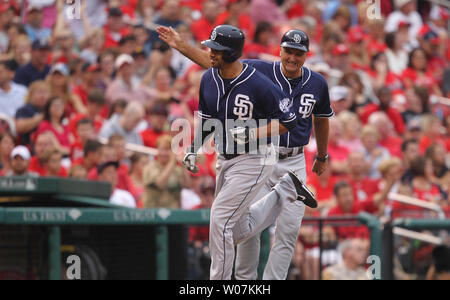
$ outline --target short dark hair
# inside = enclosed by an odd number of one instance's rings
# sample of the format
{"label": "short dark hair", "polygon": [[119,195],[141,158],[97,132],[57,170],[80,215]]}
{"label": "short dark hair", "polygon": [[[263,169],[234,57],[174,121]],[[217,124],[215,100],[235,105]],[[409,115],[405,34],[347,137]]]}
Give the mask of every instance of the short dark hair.
{"label": "short dark hair", "polygon": [[426,150],[425,153],[425,157],[430,159],[434,160],[434,157],[436,148],[440,146],[440,144],[434,144],[430,145]]}
{"label": "short dark hair", "polygon": [[162,41],[156,41],[152,47],[153,50],[157,50],[164,53],[165,52],[171,49],[169,45],[166,43]]}
{"label": "short dark hair", "polygon": [[88,102],[92,104],[96,104],[101,106],[105,105],[106,101],[102,91],[98,89],[95,89],[88,94]]}
{"label": "short dark hair", "polygon": [[103,146],[101,143],[95,140],[89,140],[85,143],[84,148],[84,156],[86,157],[89,153],[94,152],[96,152],[100,150]]}
{"label": "short dark hair", "polygon": [[77,128],[82,125],[91,125],[93,127],[94,125],[91,119],[85,118],[83,118],[77,121],[76,126]]}
{"label": "short dark hair", "polygon": [[379,52],[375,54],[372,58],[370,62],[370,68],[373,70],[375,70],[375,62],[383,56],[383,55],[385,56],[387,55],[383,52]]}
{"label": "short dark hair", "polygon": [[414,177],[421,176],[425,176],[425,167],[426,161],[427,159],[423,156],[419,156],[411,162],[411,164],[410,168],[411,172]]}
{"label": "short dark hair", "polygon": [[121,98],[117,100],[111,105],[109,115],[109,119],[114,114],[116,109],[119,107],[123,108],[124,110],[127,107],[128,103],[129,102],[125,99]]}
{"label": "short dark hair", "polygon": [[[55,101],[59,100],[63,102],[64,104],[64,100],[61,97],[55,96],[49,99],[46,104],[43,111],[44,115],[44,120],[51,121],[50,110],[51,106]],[[60,121],[61,123],[65,116],[65,113],[64,113],[59,121]]]}
{"label": "short dark hair", "polygon": [[[415,53],[419,51],[422,51],[425,55],[426,57],[426,53],[424,49],[419,47],[414,49],[409,53],[408,62],[408,68],[414,69],[412,61],[412,59]],[[423,71],[425,70],[420,70]]]}
{"label": "short dark hair", "polygon": [[336,183],[333,190],[335,196],[337,196],[341,189],[348,187],[352,188],[351,187],[351,185],[346,181],[340,181]]}
{"label": "short dark hair", "polygon": [[97,173],[99,174],[103,173],[103,171],[110,167],[114,167],[117,170],[119,167],[119,163],[114,161],[111,161],[100,164],[97,168]]}
{"label": "short dark hair", "polygon": [[126,43],[132,41],[136,41],[136,39],[135,35],[131,34],[128,34],[121,38],[121,40],[119,42],[119,46],[123,46]]}
{"label": "short dark hair", "polygon": [[257,24],[254,35],[254,41],[255,43],[259,43],[260,36],[263,32],[270,31],[274,28],[273,27],[270,22],[262,21]]}
{"label": "short dark hair", "polygon": [[0,65],[4,66],[5,68],[6,69],[10,71],[16,72],[16,71],[19,67],[18,63],[14,60],[3,60],[5,61],[0,61]]}
{"label": "short dark hair", "polygon": [[408,139],[404,141],[403,141],[401,145],[401,151],[404,152],[405,152],[410,144],[418,144],[418,141],[415,139]]}

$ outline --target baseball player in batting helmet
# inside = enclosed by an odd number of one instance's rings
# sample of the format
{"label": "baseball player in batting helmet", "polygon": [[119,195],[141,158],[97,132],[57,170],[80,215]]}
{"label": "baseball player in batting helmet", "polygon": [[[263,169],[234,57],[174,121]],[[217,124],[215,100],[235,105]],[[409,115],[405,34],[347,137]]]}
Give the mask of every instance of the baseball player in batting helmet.
{"label": "baseball player in batting helmet", "polygon": [[[242,60],[242,62],[251,66],[263,74],[285,92],[289,99],[288,105],[293,109],[297,117],[296,128],[281,136],[278,149],[279,159],[276,170],[269,180],[268,189],[288,170],[293,170],[301,177],[302,182],[306,182],[306,168],[303,147],[308,144],[313,126],[315,131],[317,147],[317,153],[312,170],[319,175],[323,173],[327,166],[327,159],[329,120],[334,114],[330,104],[327,82],[321,75],[304,66],[309,48],[309,39],[306,33],[300,30],[289,30],[282,36],[280,54],[281,62],[267,62],[260,60]],[[271,221],[276,222],[276,231],[274,242],[264,274],[262,279],[277,280],[286,278],[295,247],[306,205],[313,208],[318,206],[313,197],[307,197],[302,201],[296,201],[278,208],[281,212],[276,219],[278,210],[274,210]],[[255,252],[259,250],[259,235],[238,244],[235,275],[237,279],[244,279],[251,280],[257,278],[257,270],[259,255]],[[170,45],[195,62],[206,68],[211,66],[208,52],[187,44],[181,40],[177,32],[170,28],[158,27],[159,36]]]}
{"label": "baseball player in batting helmet", "polygon": [[[240,29],[227,25],[222,25],[215,28],[208,39],[201,44],[211,48],[209,55],[210,67],[202,77],[199,96],[199,116],[203,122],[195,136],[193,145],[188,149],[183,162],[187,169],[196,171],[196,154],[206,139],[215,131],[215,143],[218,154],[216,196],[211,210],[210,233],[210,244],[211,262],[210,278],[214,280],[231,280],[235,245],[259,233],[268,226],[267,220],[273,218],[274,211],[286,203],[297,202],[304,203],[296,200],[300,197],[314,200],[313,196],[305,187],[295,173],[288,171],[278,178],[273,190],[268,189],[267,183],[275,169],[275,165],[269,163],[272,146],[270,136],[274,133],[272,123],[278,124],[279,133],[284,133],[297,125],[296,113],[289,107],[289,100],[281,89],[254,68],[240,61],[244,43],[244,34]],[[256,141],[257,149],[253,147]],[[256,123],[256,128],[251,125]]]}

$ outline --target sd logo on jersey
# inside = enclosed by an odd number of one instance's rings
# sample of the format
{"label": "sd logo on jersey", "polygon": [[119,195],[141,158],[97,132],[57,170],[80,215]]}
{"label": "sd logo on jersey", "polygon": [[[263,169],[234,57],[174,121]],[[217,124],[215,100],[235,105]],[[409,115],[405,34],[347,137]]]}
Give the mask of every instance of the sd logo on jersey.
{"label": "sd logo on jersey", "polygon": [[235,106],[233,112],[238,118],[240,120],[248,120],[252,119],[253,107],[253,103],[248,99],[251,99],[247,96],[242,94],[238,94],[235,99]]}
{"label": "sd logo on jersey", "polygon": [[302,118],[307,118],[311,116],[312,112],[316,102],[314,95],[310,94],[304,94],[301,96],[300,103],[301,104],[299,110],[300,115],[302,115]]}

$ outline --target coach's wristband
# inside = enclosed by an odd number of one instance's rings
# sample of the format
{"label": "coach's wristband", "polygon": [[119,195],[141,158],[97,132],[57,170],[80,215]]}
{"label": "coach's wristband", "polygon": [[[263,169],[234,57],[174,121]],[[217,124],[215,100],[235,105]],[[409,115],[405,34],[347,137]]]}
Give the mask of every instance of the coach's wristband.
{"label": "coach's wristband", "polygon": [[328,153],[327,155],[324,156],[326,157],[321,158],[316,155],[315,158],[316,160],[323,163],[327,162],[327,161],[329,157]]}

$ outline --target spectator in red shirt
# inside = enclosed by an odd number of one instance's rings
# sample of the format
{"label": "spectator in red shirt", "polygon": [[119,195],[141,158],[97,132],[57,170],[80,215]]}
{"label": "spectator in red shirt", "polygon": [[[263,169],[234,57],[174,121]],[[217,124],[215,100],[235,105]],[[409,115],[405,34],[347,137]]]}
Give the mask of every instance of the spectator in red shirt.
{"label": "spectator in red shirt", "polygon": [[402,139],[398,137],[395,131],[392,123],[388,117],[383,111],[378,111],[371,114],[368,120],[368,124],[375,126],[380,136],[379,143],[380,145],[389,150],[390,154],[402,158],[401,149],[401,145],[403,141]]}
{"label": "spectator in red shirt", "polygon": [[72,179],[85,180],[87,179],[87,171],[83,166],[79,165],[73,165],[70,169],[68,173],[68,177]]}
{"label": "spectator in red shirt", "polygon": [[37,129],[36,136],[48,131],[52,132],[56,138],[60,146],[59,148],[66,155],[70,154],[70,149],[73,139],[73,138],[68,129],[62,122],[64,117],[64,102],[61,98],[53,97],[47,103],[44,109],[44,120],[40,124]]}
{"label": "spectator in red shirt", "polygon": [[[315,192],[315,196],[319,204],[319,208],[322,212],[322,210],[328,210],[334,204],[333,197],[333,188],[340,179],[339,177],[332,174],[331,172],[331,168],[326,168],[324,173],[319,176],[314,173],[308,174],[308,186],[314,187]],[[327,163],[330,164],[330,159]]]}
{"label": "spectator in red shirt", "polygon": [[94,129],[94,125],[90,119],[81,119],[77,122],[76,131],[77,137],[75,141],[71,146],[71,160],[75,161],[82,158],[84,155],[83,149],[86,142],[91,139],[95,139],[96,135]]}
{"label": "spectator in red shirt", "polygon": [[401,179],[404,169],[402,162],[399,158],[393,156],[392,158],[385,160],[380,164],[379,169],[380,173],[382,174],[382,178],[379,182],[377,186],[379,190],[373,197],[373,202],[378,208],[378,213],[382,215],[382,212],[389,213],[385,209],[389,193],[393,192],[398,193],[401,183]]}
{"label": "spectator in red shirt", "polygon": [[[345,181],[341,181],[336,184],[334,188],[334,193],[336,200],[337,205],[329,210],[328,216],[355,216],[362,211],[364,211],[364,207],[354,198],[354,194],[351,185]],[[369,238],[369,230],[364,226],[349,227],[347,226],[345,227],[334,227],[339,240],[342,240],[350,238]]]}
{"label": "spectator in red shirt", "polygon": [[58,143],[54,135],[51,131],[47,131],[37,136],[35,143],[34,151],[36,155],[32,157],[30,161],[29,170],[35,173],[37,173],[41,176],[45,176],[46,171],[45,170],[45,156],[47,152],[58,147]]}
{"label": "spectator in red shirt", "polygon": [[[411,170],[413,177],[412,183],[413,197],[417,198],[421,200],[430,202],[438,204],[443,204],[444,200],[443,196],[440,191],[439,187],[432,182],[431,179],[433,176],[433,168],[431,160],[428,159],[423,156],[418,156],[411,164]],[[419,217],[422,215],[419,213],[415,213],[418,211],[423,211],[423,209],[416,206],[403,204],[396,202],[392,205],[396,213],[400,212],[405,213],[413,213],[412,217]]]}
{"label": "spectator in red shirt", "polygon": [[362,70],[364,71],[368,69],[370,61],[369,55],[366,49],[365,34],[361,27],[353,27],[348,30],[347,39],[350,44],[350,55],[349,59],[354,69]]}
{"label": "spectator in red shirt", "polygon": [[364,155],[360,152],[355,151],[350,154],[348,158],[349,172],[347,181],[352,187],[354,194],[354,199],[357,199],[365,205],[367,212],[374,213],[378,211],[378,209],[373,201],[373,197],[379,190],[379,185],[378,187],[379,180],[372,179],[367,176],[368,166],[365,159]]}
{"label": "spectator in red shirt", "polygon": [[95,140],[89,140],[85,143],[84,148],[84,157],[76,161],[74,161],[73,165],[80,165],[82,166],[89,172],[96,169],[101,159],[101,151],[102,147],[103,147],[101,143]]}
{"label": "spectator in red shirt", "polygon": [[50,149],[52,150],[47,151],[44,156],[44,163],[45,175],[43,176],[50,177],[59,177],[66,178],[68,175],[66,170],[63,166],[62,168],[61,162],[63,157],[62,155],[59,151],[55,149]]}
{"label": "spectator in red shirt", "polygon": [[244,31],[246,39],[252,39],[254,32],[254,22],[247,13],[248,0],[228,0],[227,5],[227,9],[218,16],[216,20],[216,25],[227,24],[235,26],[239,28]]}
{"label": "spectator in red shirt", "polygon": [[268,22],[262,21],[257,24],[255,31],[254,37],[252,43],[247,43],[244,47],[244,53],[247,57],[252,58],[258,58],[260,54],[264,54],[275,55],[278,49],[278,46],[276,46],[272,43],[274,31],[272,25]]}
{"label": "spectator in red shirt", "polygon": [[88,119],[92,121],[94,126],[95,131],[96,135],[100,130],[103,124],[104,120],[101,115],[101,113],[105,106],[106,101],[103,94],[100,90],[94,89],[89,93],[88,97],[88,101],[86,109],[86,113],[82,113],[78,114],[71,118],[68,127],[71,132],[75,138],[79,137],[77,133],[77,125],[80,120],[84,119]]}
{"label": "spectator in red shirt", "polygon": [[403,93],[404,87],[401,77],[390,70],[389,64],[387,56],[384,52],[379,52],[373,56],[371,61],[370,66],[367,70],[368,73],[372,82],[372,85],[375,90],[378,90],[383,87],[388,88],[394,93]]}
{"label": "spectator in red shirt", "polygon": [[167,107],[165,103],[159,102],[154,105],[152,109],[148,118],[149,124],[149,128],[140,133],[143,141],[144,146],[152,148],[156,148],[156,141],[159,137],[168,133],[165,129],[168,124],[167,123],[169,113]]}
{"label": "spectator in red shirt", "polygon": [[191,30],[196,41],[200,42],[209,38],[211,33],[215,26],[217,17],[220,12],[220,6],[218,2],[214,0],[208,0],[203,3],[202,18],[192,23]]}
{"label": "spectator in red shirt", "polygon": [[120,8],[114,7],[109,10],[109,12],[106,26],[104,27],[105,37],[105,41],[104,48],[119,47],[119,42],[123,37],[131,32],[130,30],[123,21],[123,14]]}
{"label": "spectator in red shirt", "polygon": [[416,48],[410,52],[409,57],[408,64],[408,68],[402,73],[402,77],[404,84],[407,88],[411,88],[415,86],[426,86],[429,90],[430,94],[443,95],[437,83],[430,72],[428,68],[428,63],[425,51],[421,48]]}
{"label": "spectator in red shirt", "polygon": [[400,135],[404,134],[406,127],[401,114],[396,109],[391,106],[392,100],[392,93],[390,89],[386,87],[382,87],[376,92],[379,102],[379,104],[372,103],[366,106],[364,111],[360,117],[362,121],[366,124],[368,123],[368,120],[371,114],[377,111],[382,111],[386,113],[386,114],[394,125],[396,132]]}
{"label": "spectator in red shirt", "polygon": [[[127,191],[131,193],[133,192],[132,188],[131,181],[128,174],[129,170],[128,166],[124,164],[120,164],[118,158],[118,152],[122,152],[110,145],[109,140],[107,145],[102,146],[100,158],[99,163],[100,165],[108,162],[113,161],[117,163],[117,188]],[[89,171],[88,175],[88,179],[94,181],[99,179],[99,175],[96,168],[94,168]],[[118,140],[118,137],[113,138]]]}
{"label": "spectator in red shirt", "polygon": [[441,43],[445,45],[446,39],[442,40],[439,37],[437,33],[428,28],[424,28],[424,31],[422,35],[419,35],[419,43],[421,48],[425,51],[427,58],[427,67],[433,77],[438,83],[442,81],[444,71],[448,63],[445,59],[445,56],[440,53]]}
{"label": "spectator in red shirt", "polygon": [[341,145],[345,147],[354,151],[360,151],[364,148],[360,138],[361,132],[361,127],[362,129],[361,123],[357,114],[350,111],[343,111],[338,117],[343,127],[343,135],[341,141]]}
{"label": "spectator in red shirt", "polygon": [[335,174],[344,174],[348,172],[347,160],[350,153],[349,149],[343,147],[340,143],[343,131],[341,122],[336,118],[330,118],[330,125],[329,142],[328,149],[330,160],[331,171]]}
{"label": "spectator in red shirt", "polygon": [[440,119],[433,115],[430,114],[423,117],[423,127],[424,133],[420,142],[420,154],[424,154],[427,148],[435,143],[439,143],[445,147],[448,152],[450,151],[450,139],[444,135],[445,129]]}
{"label": "spectator in red shirt", "polygon": [[71,60],[79,56],[74,52],[75,38],[72,32],[67,28],[62,28],[57,26],[54,30],[53,37],[53,47],[54,51],[51,54],[49,58],[49,63],[53,64],[57,63],[61,63],[66,64]]}
{"label": "spectator in red shirt", "polygon": [[74,88],[73,93],[80,97],[83,105],[87,106],[88,102],[88,95],[95,89],[100,80],[100,75],[101,70],[99,64],[93,64],[85,63],[82,67],[82,78],[81,83]]}
{"label": "spectator in red shirt", "polygon": [[69,71],[66,65],[60,63],[56,63],[51,69],[47,80],[49,83],[52,97],[58,97],[64,100],[65,104],[65,112],[67,117],[69,117],[75,113],[83,113],[86,109],[79,96],[74,94],[70,94],[69,77]]}

